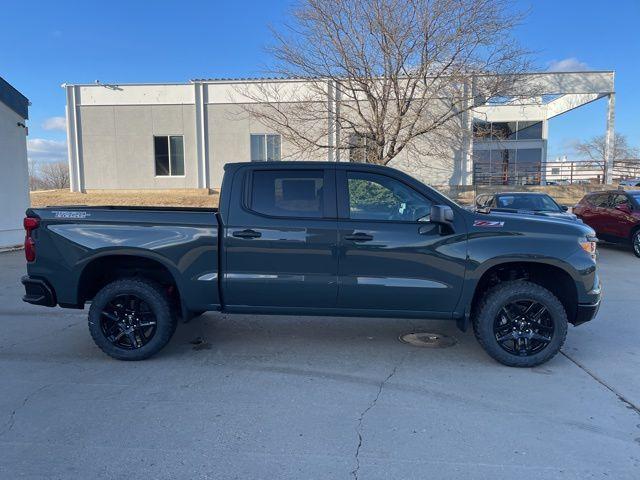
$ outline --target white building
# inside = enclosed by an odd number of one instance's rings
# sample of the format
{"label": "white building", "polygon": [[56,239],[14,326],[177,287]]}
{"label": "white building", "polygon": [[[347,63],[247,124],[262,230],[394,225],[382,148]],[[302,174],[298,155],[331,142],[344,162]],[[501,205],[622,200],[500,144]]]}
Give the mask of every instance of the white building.
{"label": "white building", "polygon": [[[254,101],[239,91],[238,86],[251,89],[253,84],[278,83],[293,91],[305,80],[197,80],[181,84],[100,84],[66,85],[68,138],[71,190],[76,191],[112,189],[220,188],[224,164],[231,162],[290,159],[353,161],[359,156],[350,151],[339,155],[330,148],[302,156],[269,125],[249,116],[243,105]],[[549,119],[597,99],[609,97],[607,135],[613,134],[614,104],[614,71],[597,72],[541,73],[529,74],[541,88],[539,97],[530,101],[505,97],[498,102],[486,103],[473,109],[473,117],[466,121],[467,128],[455,146],[451,145],[451,160],[438,168],[415,157],[406,149],[392,164],[431,184],[467,185],[472,183],[505,184],[540,183],[545,169]],[[326,99],[330,136],[340,136],[339,125],[330,125],[337,100],[328,93]],[[336,140],[328,138],[326,143],[330,144]]]}
{"label": "white building", "polygon": [[0,77],[0,168],[2,172],[0,176],[0,248],[11,247],[22,243],[24,238],[24,232],[22,224],[25,212],[29,205],[29,186],[26,141],[27,129],[25,123],[28,117],[28,99]]}

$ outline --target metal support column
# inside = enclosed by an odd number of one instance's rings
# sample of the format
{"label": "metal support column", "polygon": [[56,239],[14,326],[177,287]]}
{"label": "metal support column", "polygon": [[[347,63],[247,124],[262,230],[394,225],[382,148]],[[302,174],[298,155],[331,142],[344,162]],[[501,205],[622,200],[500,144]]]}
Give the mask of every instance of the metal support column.
{"label": "metal support column", "polygon": [[605,138],[605,156],[604,160],[605,164],[605,169],[604,182],[607,184],[611,184],[613,180],[613,168],[615,144],[615,93],[610,93],[608,97],[607,120],[607,127]]}
{"label": "metal support column", "polygon": [[335,123],[335,118],[334,108],[335,110],[334,82],[330,80],[327,83],[327,139],[328,143],[327,156],[327,161],[335,161],[335,133],[334,129]]}
{"label": "metal support column", "polygon": [[75,192],[85,192],[83,165],[81,148],[79,132],[78,132],[76,91],[78,87],[71,85],[63,84],[62,86],[66,92],[66,122],[70,186],[70,191]]}
{"label": "metal support column", "polygon": [[207,98],[208,94],[207,85],[201,82],[194,83],[195,93],[195,106],[196,144],[196,148],[198,164],[198,188],[206,189],[210,189],[209,174],[208,130],[207,123]]}
{"label": "metal support column", "polygon": [[328,161],[334,161],[339,162],[341,149],[340,148],[340,121],[339,123],[341,94],[339,87],[335,81],[329,81],[327,84],[327,94],[328,124],[327,128],[329,149],[328,147],[327,157]]}
{"label": "metal support column", "polygon": [[466,110],[462,119],[464,132],[463,133],[463,150],[461,158],[462,165],[460,167],[461,174],[460,179],[460,185],[465,185],[469,186],[473,184],[473,112],[469,107],[473,107],[475,95],[475,79],[465,81],[463,89],[463,93]]}

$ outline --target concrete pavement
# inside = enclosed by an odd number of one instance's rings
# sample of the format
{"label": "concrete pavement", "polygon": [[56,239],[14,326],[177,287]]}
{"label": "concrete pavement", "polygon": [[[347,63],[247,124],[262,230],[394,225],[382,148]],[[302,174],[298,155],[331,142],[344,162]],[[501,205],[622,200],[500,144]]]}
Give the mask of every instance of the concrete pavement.
{"label": "concrete pavement", "polygon": [[[490,359],[477,344],[472,333],[460,334],[452,323],[436,321],[253,316],[208,314],[180,327],[168,347],[152,360],[132,364],[106,358],[91,341],[86,324],[86,311],[41,308],[22,303],[19,278],[24,272],[23,252],[0,253],[0,478],[41,479],[133,478],[290,479],[401,479],[508,478],[533,479],[640,478],[640,368],[637,275],[640,261],[624,248],[602,247],[600,263],[606,296],[597,320],[569,331],[564,353],[543,366],[528,370],[506,368]],[[399,343],[398,335],[415,330],[435,331],[456,337],[459,343],[448,349],[422,349]]]}

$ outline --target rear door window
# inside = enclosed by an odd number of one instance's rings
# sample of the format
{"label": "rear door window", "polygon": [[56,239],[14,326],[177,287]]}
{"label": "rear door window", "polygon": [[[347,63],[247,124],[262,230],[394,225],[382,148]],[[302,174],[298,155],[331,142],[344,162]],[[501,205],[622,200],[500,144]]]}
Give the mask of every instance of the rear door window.
{"label": "rear door window", "polygon": [[255,170],[251,177],[251,191],[249,208],[253,211],[265,215],[281,217],[314,218],[320,218],[324,216],[324,203],[323,199],[324,185],[324,170],[300,170]]}
{"label": "rear door window", "polygon": [[618,206],[626,204],[628,205],[629,201],[626,195],[622,194],[616,194],[615,196],[614,194],[611,204],[611,208],[614,208]]}

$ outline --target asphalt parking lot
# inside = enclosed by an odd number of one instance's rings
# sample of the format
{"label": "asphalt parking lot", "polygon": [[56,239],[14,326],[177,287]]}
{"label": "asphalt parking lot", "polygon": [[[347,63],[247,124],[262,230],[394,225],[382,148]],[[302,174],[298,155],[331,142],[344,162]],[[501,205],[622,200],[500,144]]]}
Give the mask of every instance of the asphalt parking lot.
{"label": "asphalt parking lot", "polygon": [[[436,321],[206,315],[180,327],[169,346],[151,360],[135,363],[119,362],[104,356],[91,341],[86,324],[86,311],[41,308],[22,303],[19,279],[24,271],[23,252],[0,253],[0,478],[86,478],[337,479],[453,479],[640,478],[640,297],[636,288],[640,260],[623,248],[602,247],[600,265],[605,294],[599,317],[588,325],[570,329],[564,353],[545,365],[528,370],[506,368],[491,360],[480,348],[471,333],[460,334],[452,323]],[[417,348],[400,343],[397,336],[417,329],[453,335],[459,343],[447,349]]]}

